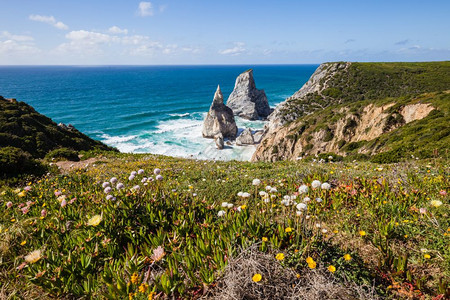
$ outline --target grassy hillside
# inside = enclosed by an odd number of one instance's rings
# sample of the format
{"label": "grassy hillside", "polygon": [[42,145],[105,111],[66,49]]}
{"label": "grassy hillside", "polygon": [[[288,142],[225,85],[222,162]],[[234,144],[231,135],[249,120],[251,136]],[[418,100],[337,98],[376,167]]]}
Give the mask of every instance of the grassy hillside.
{"label": "grassy hillside", "polygon": [[[259,163],[196,161],[149,155],[109,154],[99,158],[93,167],[72,171],[67,175],[52,174],[16,189],[3,188],[0,193],[0,297],[57,298],[162,299],[170,298],[197,299],[202,296],[213,299],[283,299],[291,296],[296,299],[378,299],[382,296],[391,299],[433,299],[442,299],[449,295],[448,280],[450,276],[448,180],[448,161],[434,160],[383,166],[367,163],[338,163],[316,164],[296,162]],[[318,188],[314,180],[329,183]]]}
{"label": "grassy hillside", "polygon": [[37,112],[30,106],[23,102],[18,102],[14,100],[6,99],[0,96],[0,177],[5,174],[11,174],[16,175],[23,172],[31,171],[39,164],[33,159],[42,158],[54,149],[65,148],[57,153],[62,154],[66,153],[70,150],[78,151],[83,150],[115,150],[102,143],[92,139],[72,127],[59,126],[49,118]]}

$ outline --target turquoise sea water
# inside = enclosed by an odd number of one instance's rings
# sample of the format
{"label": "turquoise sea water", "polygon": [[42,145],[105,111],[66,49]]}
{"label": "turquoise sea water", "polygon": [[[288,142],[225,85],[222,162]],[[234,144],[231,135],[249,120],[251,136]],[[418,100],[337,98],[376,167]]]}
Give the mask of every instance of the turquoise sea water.
{"label": "turquoise sea water", "polygon": [[[118,148],[121,152],[150,153],[187,157],[248,160],[255,147],[230,147],[222,151],[215,150],[214,141],[201,138],[202,121],[211,104],[216,87],[219,83],[226,100],[233,89],[236,77],[249,68],[253,68],[257,88],[265,90],[271,107],[281,102],[298,90],[309,78],[318,65],[276,65],[244,66],[104,66],[84,67],[72,66],[0,67],[0,95],[29,103],[39,112],[48,116],[58,123],[72,124],[79,130],[93,138]],[[263,122],[251,122],[237,118],[238,128],[250,127],[254,129],[263,128]]]}

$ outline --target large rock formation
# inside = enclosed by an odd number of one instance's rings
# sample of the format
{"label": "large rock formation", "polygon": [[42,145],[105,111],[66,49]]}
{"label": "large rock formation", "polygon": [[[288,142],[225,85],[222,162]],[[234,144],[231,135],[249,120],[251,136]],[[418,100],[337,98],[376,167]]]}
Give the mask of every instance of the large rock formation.
{"label": "large rock formation", "polygon": [[204,121],[202,132],[203,137],[208,138],[214,138],[217,134],[221,133],[224,138],[235,139],[237,134],[237,128],[234,117],[233,112],[230,108],[224,105],[223,100],[223,96],[219,85],[215,93],[214,98],[209,111]]}
{"label": "large rock formation", "polygon": [[252,68],[244,72],[237,77],[234,89],[227,101],[227,106],[232,109],[234,114],[250,120],[258,120],[267,118],[271,112],[271,110],[266,96],[264,90],[259,90],[257,89],[254,81]]}
{"label": "large rock formation", "polygon": [[236,145],[240,146],[245,145],[252,145],[255,143],[254,140],[252,132],[250,128],[246,128],[237,138],[236,141]]}

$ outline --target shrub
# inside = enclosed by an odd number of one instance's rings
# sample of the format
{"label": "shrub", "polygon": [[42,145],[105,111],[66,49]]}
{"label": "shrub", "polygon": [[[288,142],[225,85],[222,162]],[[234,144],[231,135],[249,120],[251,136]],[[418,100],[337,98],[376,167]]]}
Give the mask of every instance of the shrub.
{"label": "shrub", "polygon": [[371,158],[371,162],[384,164],[395,163],[399,162],[402,157],[402,149],[398,148],[396,149],[379,153],[375,155]]}
{"label": "shrub", "polygon": [[53,158],[54,159],[58,161],[59,160],[79,161],[78,152],[75,151],[71,149],[65,148],[59,148],[50,152],[46,155],[46,159],[49,160]]}
{"label": "shrub", "polygon": [[45,167],[40,163],[32,158],[32,157],[29,153],[25,152],[18,148],[12,147],[5,147],[0,149],[0,177],[8,177],[17,175],[25,173],[26,174],[41,174],[45,171]]}
{"label": "shrub", "polygon": [[327,162],[332,161],[336,162],[338,161],[342,161],[343,159],[343,157],[334,153],[320,153],[319,155],[318,153],[318,158],[321,159],[322,159]]}

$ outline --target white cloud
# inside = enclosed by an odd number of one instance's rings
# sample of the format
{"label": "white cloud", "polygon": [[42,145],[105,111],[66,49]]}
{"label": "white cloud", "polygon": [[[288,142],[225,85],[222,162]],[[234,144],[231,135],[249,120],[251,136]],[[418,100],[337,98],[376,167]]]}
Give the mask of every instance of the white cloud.
{"label": "white cloud", "polygon": [[42,22],[53,26],[59,29],[63,30],[67,30],[70,28],[62,22],[58,21],[52,16],[33,15],[31,15],[30,14],[29,19],[33,21]]}
{"label": "white cloud", "polygon": [[153,16],[154,12],[153,10],[153,6],[151,2],[140,2],[138,8],[138,15],[139,15],[143,17],[149,16]]}
{"label": "white cloud", "polygon": [[108,29],[108,32],[115,34],[126,34],[124,35],[128,34],[128,30],[126,29],[122,29],[117,26],[113,26]]}
{"label": "white cloud", "polygon": [[247,52],[247,49],[244,48],[245,44],[241,42],[235,42],[234,44],[235,46],[231,48],[226,49],[219,51],[219,54],[226,55],[237,56],[243,54]]}
{"label": "white cloud", "polygon": [[3,31],[2,33],[1,31],[0,37],[19,42],[23,42],[32,41],[35,39],[33,37],[24,35],[14,35],[10,33],[7,31]]}

